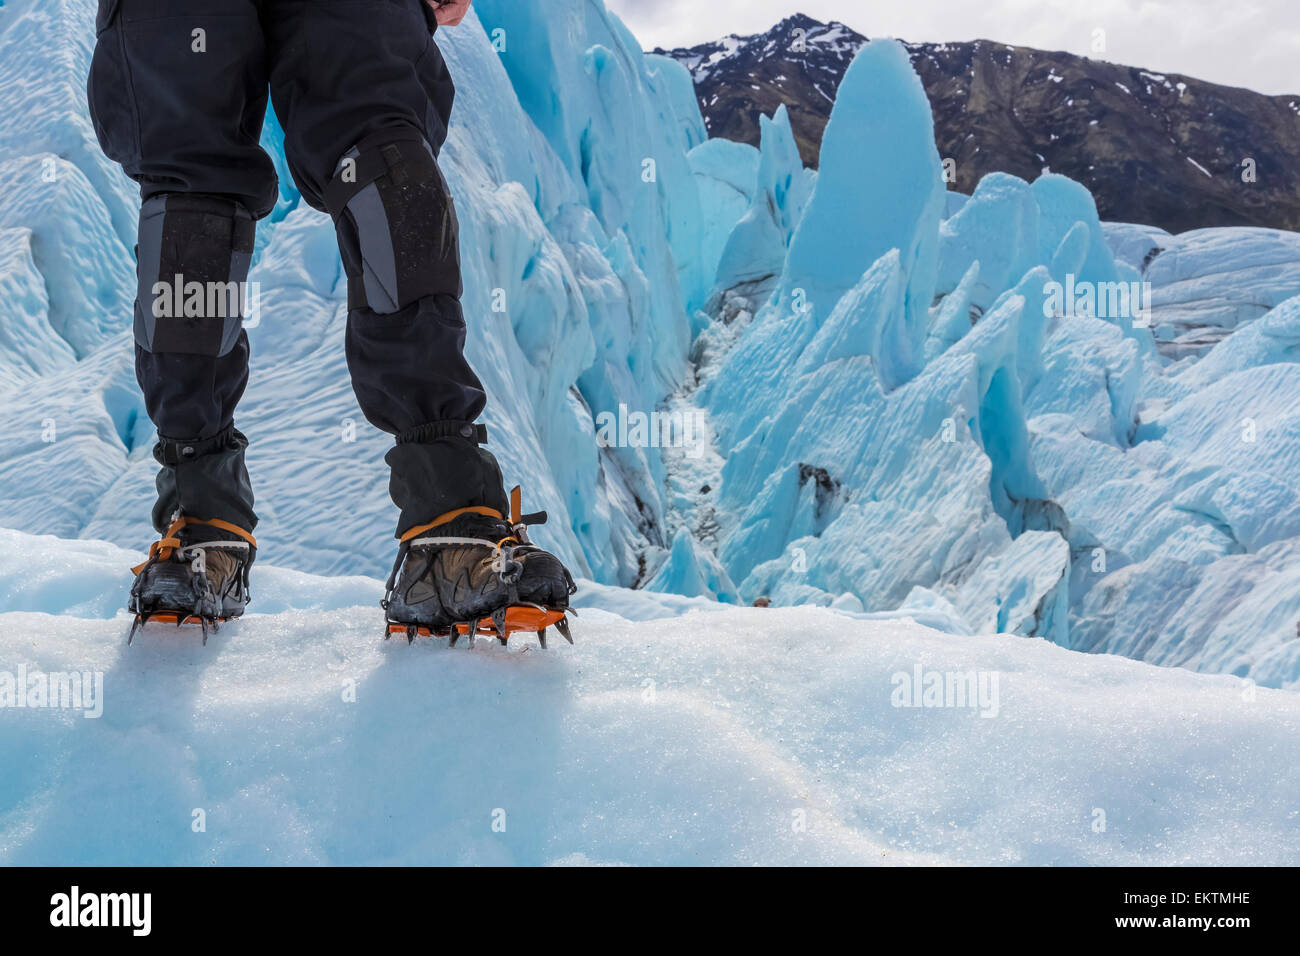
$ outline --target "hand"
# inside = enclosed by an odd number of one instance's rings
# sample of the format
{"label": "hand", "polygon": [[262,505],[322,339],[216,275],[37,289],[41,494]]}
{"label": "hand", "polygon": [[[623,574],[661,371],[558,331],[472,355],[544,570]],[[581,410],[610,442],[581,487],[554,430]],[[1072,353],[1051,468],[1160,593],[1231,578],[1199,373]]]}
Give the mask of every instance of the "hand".
{"label": "hand", "polygon": [[472,0],[425,0],[433,7],[438,25],[451,26],[459,24],[467,13]]}

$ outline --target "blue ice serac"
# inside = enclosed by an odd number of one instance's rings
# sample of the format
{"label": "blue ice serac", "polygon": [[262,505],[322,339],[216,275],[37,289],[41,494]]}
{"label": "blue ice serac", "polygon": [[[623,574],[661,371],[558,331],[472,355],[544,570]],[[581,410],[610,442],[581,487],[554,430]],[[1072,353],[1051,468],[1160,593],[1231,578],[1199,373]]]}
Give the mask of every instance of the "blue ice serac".
{"label": "blue ice serac", "polygon": [[[687,70],[668,58],[644,54],[628,30],[596,0],[477,0],[464,25],[437,34],[459,92],[442,164],[460,215],[469,357],[491,396],[486,418],[495,453],[552,521],[537,535],[602,596],[630,587],[736,604],[819,605],[853,615],[903,611],[954,636],[1009,634],[1294,688],[1300,679],[1300,234],[1226,227],[1171,235],[1147,226],[1101,222],[1086,188],[1049,171],[1032,183],[997,172],[966,197],[947,192],[927,98],[902,46],[885,39],[865,45],[843,79],[815,172],[804,168],[785,108],[763,119],[760,147],[708,138]],[[0,416],[0,527],[148,547],[154,436],[134,383],[130,326],[137,191],[99,151],[83,101],[95,12],[89,0],[14,0],[0,17]],[[343,358],[346,294],[330,220],[300,202],[282,159],[282,134],[270,116],[262,139],[281,173],[281,201],[262,227],[251,279],[262,292],[251,337],[253,381],[240,412],[260,507],[262,560],[284,572],[381,576],[392,554],[383,436],[358,413]],[[706,423],[699,449],[648,442],[597,442],[599,417],[627,411]],[[1142,311],[1106,309],[1119,289],[1140,291]]]}

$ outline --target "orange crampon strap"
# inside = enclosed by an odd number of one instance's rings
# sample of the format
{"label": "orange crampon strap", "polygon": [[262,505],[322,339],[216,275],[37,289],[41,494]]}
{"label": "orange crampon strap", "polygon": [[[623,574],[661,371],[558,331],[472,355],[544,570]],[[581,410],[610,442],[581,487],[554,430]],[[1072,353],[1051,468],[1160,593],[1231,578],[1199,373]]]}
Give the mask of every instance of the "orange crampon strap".
{"label": "orange crampon strap", "polygon": [[252,534],[232,523],[219,519],[199,519],[191,517],[180,517],[174,521],[162,538],[151,545],[149,560],[132,568],[132,573],[137,575],[153,560],[168,560],[175,551],[183,546],[178,533],[184,528],[191,525],[204,525],[235,534],[247,541],[254,549],[258,546]]}
{"label": "orange crampon strap", "polygon": [[[427,532],[450,522],[455,518],[468,513],[480,514],[504,520],[504,516],[496,509],[484,506],[470,506],[449,511],[429,523],[413,527],[399,536],[399,540],[404,543],[414,540]],[[522,486],[516,485],[511,491],[509,497],[510,514],[509,521],[512,527],[518,527],[523,519],[522,512]],[[498,548],[506,541],[519,539],[509,535],[497,544]]]}

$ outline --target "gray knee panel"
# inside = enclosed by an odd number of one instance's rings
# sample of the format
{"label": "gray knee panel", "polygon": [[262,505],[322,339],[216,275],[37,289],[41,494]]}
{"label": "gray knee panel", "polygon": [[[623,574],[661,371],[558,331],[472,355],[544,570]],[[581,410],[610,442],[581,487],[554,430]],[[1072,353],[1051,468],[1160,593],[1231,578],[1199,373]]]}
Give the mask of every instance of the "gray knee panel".
{"label": "gray knee panel", "polygon": [[151,353],[182,353],[223,356],[233,348],[242,328],[242,317],[248,305],[247,278],[255,242],[255,220],[241,204],[213,196],[170,193],[149,198],[141,207],[137,253],[138,292],[135,310],[135,338],[140,346]]}
{"label": "gray knee panel", "polygon": [[387,130],[370,137],[346,153],[322,198],[336,223],[345,260],[355,263],[349,268],[349,309],[368,308],[379,314],[391,314],[428,295],[461,295],[457,222],[451,197],[429,145],[415,131]]}

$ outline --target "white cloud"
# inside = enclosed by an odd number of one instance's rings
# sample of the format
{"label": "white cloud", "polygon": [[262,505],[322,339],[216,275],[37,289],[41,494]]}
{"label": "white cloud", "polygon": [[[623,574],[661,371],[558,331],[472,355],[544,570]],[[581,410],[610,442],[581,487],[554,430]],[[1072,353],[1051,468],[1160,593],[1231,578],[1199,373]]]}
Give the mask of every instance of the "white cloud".
{"label": "white cloud", "polygon": [[[764,31],[783,18],[799,11],[821,20],[837,19],[868,36],[895,36],[912,41],[955,41],[981,38],[1046,49],[1059,50],[1163,72],[1175,72],[1223,84],[1247,87],[1271,94],[1300,93],[1300,4],[1293,0],[977,0],[909,0],[905,3],[868,4],[861,0],[606,0],[607,5],[621,16],[646,47],[690,45],[733,33],[746,34]],[[1094,29],[1106,31],[1106,52],[1092,52]]]}

